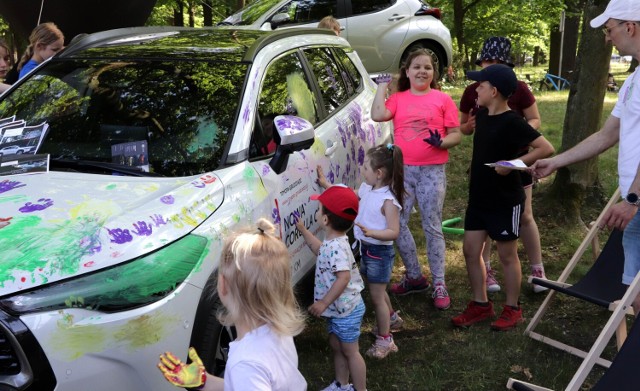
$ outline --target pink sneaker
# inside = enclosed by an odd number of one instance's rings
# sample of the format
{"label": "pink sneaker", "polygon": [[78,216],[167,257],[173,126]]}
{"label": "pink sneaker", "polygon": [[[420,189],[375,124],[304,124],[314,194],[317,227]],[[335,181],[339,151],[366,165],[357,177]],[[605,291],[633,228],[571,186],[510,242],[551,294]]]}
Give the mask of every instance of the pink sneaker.
{"label": "pink sneaker", "polygon": [[[532,276],[538,278],[546,279],[546,277],[543,269],[541,269],[535,268],[537,269],[532,269]],[[533,291],[536,293],[546,292],[549,288],[540,285],[534,284],[532,284]]]}
{"label": "pink sneaker", "polygon": [[487,292],[492,293],[498,292],[502,289],[501,288],[499,284],[495,278],[495,274],[494,270],[490,269],[491,270],[487,270],[486,277],[486,288]]}
{"label": "pink sneaker", "polygon": [[434,289],[432,296],[435,308],[442,310],[445,310],[449,308],[451,303],[450,298],[448,292],[444,283],[436,283]]}
{"label": "pink sneaker", "polygon": [[400,296],[412,293],[416,293],[424,291],[430,288],[430,284],[423,275],[418,279],[413,280],[404,275],[402,279],[399,283],[393,284],[390,289],[391,293]]}

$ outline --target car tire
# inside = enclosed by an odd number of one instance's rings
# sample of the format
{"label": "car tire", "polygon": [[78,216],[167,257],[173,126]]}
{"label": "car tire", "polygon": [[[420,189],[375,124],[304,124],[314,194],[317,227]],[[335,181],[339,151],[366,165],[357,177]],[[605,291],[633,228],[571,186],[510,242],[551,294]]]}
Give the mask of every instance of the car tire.
{"label": "car tire", "polygon": [[229,343],[236,339],[237,334],[234,327],[224,326],[218,321],[217,316],[218,310],[222,304],[216,294],[211,293],[216,291],[216,286],[215,282],[210,281],[207,285],[202,294],[196,315],[190,345],[195,348],[205,367],[208,372],[216,376],[222,377],[225,369],[228,357]]}
{"label": "car tire", "polygon": [[442,79],[444,75],[444,71],[446,63],[446,57],[440,47],[436,44],[432,42],[426,41],[421,41],[413,44],[408,47],[403,54],[401,60],[399,67],[403,67],[402,66],[409,53],[415,50],[420,49],[426,49],[433,57],[435,63],[434,67],[438,72],[438,79]]}
{"label": "car tire", "polygon": [[17,149],[16,154],[21,154],[24,152],[22,150],[18,150]]}

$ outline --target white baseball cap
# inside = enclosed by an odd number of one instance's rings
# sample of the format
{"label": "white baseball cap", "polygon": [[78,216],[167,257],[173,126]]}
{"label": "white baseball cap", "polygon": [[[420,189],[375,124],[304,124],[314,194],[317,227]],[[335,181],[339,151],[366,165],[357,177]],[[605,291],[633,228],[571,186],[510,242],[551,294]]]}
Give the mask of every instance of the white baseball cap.
{"label": "white baseball cap", "polygon": [[604,12],[590,21],[590,27],[597,28],[605,24],[610,19],[617,19],[627,21],[640,21],[640,1],[636,0],[611,0]]}

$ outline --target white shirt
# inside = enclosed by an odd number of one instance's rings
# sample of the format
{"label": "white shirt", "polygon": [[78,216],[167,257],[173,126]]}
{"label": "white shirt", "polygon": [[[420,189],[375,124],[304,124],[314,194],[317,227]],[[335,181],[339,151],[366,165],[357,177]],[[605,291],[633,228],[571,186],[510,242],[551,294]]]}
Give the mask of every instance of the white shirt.
{"label": "white shirt", "polygon": [[281,336],[272,331],[268,325],[264,325],[246,334],[242,339],[231,342],[229,348],[229,356],[224,375],[224,391],[303,391],[307,389],[307,383],[298,369],[298,357],[292,336]]}
{"label": "white shirt", "polygon": [[640,161],[640,77],[636,80],[638,69],[632,75],[626,79],[619,93],[618,100],[611,114],[620,119],[619,146],[618,163],[619,183],[622,197],[626,197],[630,187],[637,173]]}
{"label": "white shirt", "polygon": [[[373,187],[363,182],[359,188],[358,195],[360,198],[359,207],[359,211],[355,221],[368,229],[377,230],[383,230],[388,228],[386,218],[382,213],[382,208],[386,200],[392,200],[394,204],[400,211],[402,208],[399,203],[390,190],[388,185],[374,190]],[[354,226],[354,235],[356,239],[375,245],[392,245],[394,241],[383,241],[369,237],[366,237],[358,226]]]}

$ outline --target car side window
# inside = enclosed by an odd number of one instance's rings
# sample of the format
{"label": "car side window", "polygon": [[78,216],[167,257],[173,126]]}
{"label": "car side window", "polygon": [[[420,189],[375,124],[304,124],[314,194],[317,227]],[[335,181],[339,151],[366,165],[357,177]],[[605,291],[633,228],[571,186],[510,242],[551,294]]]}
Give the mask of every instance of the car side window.
{"label": "car side window", "polygon": [[327,15],[337,15],[337,0],[313,0],[295,1],[295,0],[288,3],[278,10],[275,14],[287,13],[290,18],[289,24],[298,24],[318,22]]}
{"label": "car side window", "polygon": [[349,98],[346,85],[341,74],[341,71],[333,54],[330,48],[315,48],[305,49],[304,52],[308,60],[317,79],[321,92],[325,109],[329,113],[336,109],[346,102]]}
{"label": "car side window", "polygon": [[352,61],[347,55],[343,49],[339,48],[334,48],[334,52],[335,52],[339,62],[342,64],[344,70],[343,73],[343,77],[347,85],[348,92],[350,96],[356,93],[360,89],[362,82],[362,76],[355,65]]}
{"label": "car side window", "polygon": [[387,8],[393,4],[396,0],[351,0],[352,10],[352,15],[356,15],[368,13],[377,12]]}
{"label": "car side window", "polygon": [[316,103],[311,85],[303,69],[302,63],[296,53],[292,52],[273,61],[267,68],[262,85],[254,129],[252,136],[250,150],[250,158],[265,156],[272,154],[279,143],[279,137],[273,125],[273,119],[278,115],[295,115],[303,118],[315,125],[319,120]]}

